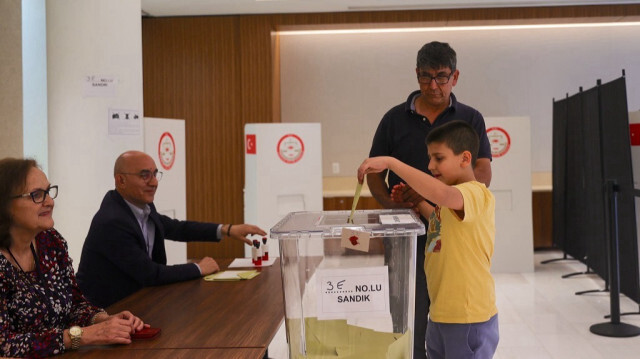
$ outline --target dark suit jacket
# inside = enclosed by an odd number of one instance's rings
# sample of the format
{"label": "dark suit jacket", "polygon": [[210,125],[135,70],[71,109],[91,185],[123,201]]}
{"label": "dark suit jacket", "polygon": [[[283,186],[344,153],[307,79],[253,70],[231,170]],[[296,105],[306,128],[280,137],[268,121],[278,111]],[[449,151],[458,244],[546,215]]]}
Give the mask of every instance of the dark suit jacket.
{"label": "dark suit jacket", "polygon": [[151,210],[150,217],[155,225],[155,236],[152,257],[148,256],[147,249],[140,226],[132,211],[119,193],[112,189],[105,196],[99,210],[93,218],[87,237],[84,243],[77,275],[77,281],[84,295],[95,305],[106,307],[144,287],[165,284],[197,278],[201,275],[198,269],[193,263],[166,266],[165,238],[180,241],[217,241],[217,224],[175,220],[158,213],[154,205],[150,204]]}

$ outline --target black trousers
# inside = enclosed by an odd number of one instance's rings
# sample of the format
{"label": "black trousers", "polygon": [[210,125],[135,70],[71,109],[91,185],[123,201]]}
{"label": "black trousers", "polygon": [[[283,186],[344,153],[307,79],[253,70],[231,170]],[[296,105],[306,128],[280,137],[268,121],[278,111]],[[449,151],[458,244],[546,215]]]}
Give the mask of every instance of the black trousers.
{"label": "black trousers", "polygon": [[426,359],[425,340],[430,301],[429,299],[424,268],[425,259],[426,235],[417,237],[416,256],[416,269],[415,298],[414,345],[414,359]]}

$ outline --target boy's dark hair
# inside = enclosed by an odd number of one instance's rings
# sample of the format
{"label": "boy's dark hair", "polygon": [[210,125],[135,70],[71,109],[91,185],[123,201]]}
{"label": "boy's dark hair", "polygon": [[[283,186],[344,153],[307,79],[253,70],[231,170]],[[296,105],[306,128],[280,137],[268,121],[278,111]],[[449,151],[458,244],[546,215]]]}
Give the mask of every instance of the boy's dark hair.
{"label": "boy's dark hair", "polygon": [[419,51],[417,55],[417,63],[416,67],[419,69],[427,68],[437,70],[444,67],[450,68],[452,72],[455,72],[457,60],[456,53],[450,46],[448,43],[434,41],[424,45]]}
{"label": "boy's dark hair", "polygon": [[443,143],[447,145],[447,147],[451,148],[454,154],[458,155],[465,151],[469,151],[472,156],[472,166],[475,166],[479,147],[479,137],[473,127],[466,122],[459,120],[455,120],[435,128],[429,133],[425,141],[426,145],[433,143]]}

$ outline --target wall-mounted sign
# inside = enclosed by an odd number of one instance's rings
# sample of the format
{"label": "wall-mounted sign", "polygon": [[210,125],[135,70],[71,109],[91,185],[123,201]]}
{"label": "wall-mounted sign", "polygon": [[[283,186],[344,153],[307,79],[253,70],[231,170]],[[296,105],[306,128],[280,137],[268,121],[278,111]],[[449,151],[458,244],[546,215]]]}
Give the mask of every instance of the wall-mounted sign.
{"label": "wall-mounted sign", "polygon": [[133,110],[127,110],[111,109],[108,109],[108,132],[110,136],[133,135],[141,135],[141,121],[139,111]]}
{"label": "wall-mounted sign", "polygon": [[158,157],[162,168],[166,170],[170,170],[174,164],[176,153],[176,149],[175,142],[172,135],[168,132],[164,132],[161,136],[158,143]]}
{"label": "wall-mounted sign", "polygon": [[83,83],[83,93],[85,97],[114,97],[116,94],[118,81],[117,78],[111,76],[85,75]]}
{"label": "wall-mounted sign", "polygon": [[487,135],[488,139],[489,139],[492,157],[496,158],[504,156],[509,150],[511,143],[509,135],[505,130],[499,127],[492,127],[487,130]]}
{"label": "wall-mounted sign", "polygon": [[373,267],[346,268],[334,269],[318,269],[316,273],[318,280],[318,290],[317,294],[318,302],[318,320],[389,315],[390,310],[389,301],[388,266]]}
{"label": "wall-mounted sign", "polygon": [[298,162],[302,157],[304,153],[304,144],[300,137],[294,134],[285,134],[279,141],[277,145],[277,149],[278,155],[281,160],[286,163],[291,164]]}

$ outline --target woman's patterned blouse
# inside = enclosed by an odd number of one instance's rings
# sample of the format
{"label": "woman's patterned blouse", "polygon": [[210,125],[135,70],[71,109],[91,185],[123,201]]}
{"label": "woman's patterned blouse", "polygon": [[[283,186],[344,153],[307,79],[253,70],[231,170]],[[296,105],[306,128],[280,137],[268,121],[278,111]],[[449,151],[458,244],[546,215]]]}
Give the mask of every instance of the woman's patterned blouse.
{"label": "woman's patterned blouse", "polygon": [[101,309],[90,304],[81,293],[77,285],[66,241],[62,237],[54,228],[40,233],[36,237],[37,266],[34,271],[25,273],[11,264],[7,258],[0,254],[0,356],[38,358],[64,353],[63,330],[74,325],[85,326],[89,325],[93,316],[98,313]]}

